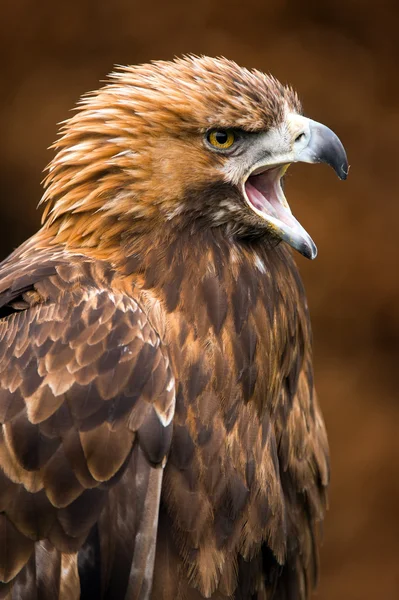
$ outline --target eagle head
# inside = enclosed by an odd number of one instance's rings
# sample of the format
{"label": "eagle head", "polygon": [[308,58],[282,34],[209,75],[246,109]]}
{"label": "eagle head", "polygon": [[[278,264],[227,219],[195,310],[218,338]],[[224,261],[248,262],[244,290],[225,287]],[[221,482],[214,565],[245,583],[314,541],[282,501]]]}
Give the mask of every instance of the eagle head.
{"label": "eagle head", "polygon": [[229,60],[189,56],[169,62],[160,61],[138,66],[122,67],[112,74],[103,88],[83,98],[76,114],[64,124],[61,137],[54,146],[58,152],[48,168],[43,201],[47,203],[44,215],[45,226],[57,228],[57,238],[72,244],[78,235],[80,245],[93,246],[102,243],[110,245],[132,233],[157,227],[161,232],[168,222],[176,227],[224,227],[229,235],[241,237],[265,236],[271,240],[283,240],[309,259],[317,254],[315,243],[293,215],[283,192],[283,177],[290,164],[299,161],[312,163],[325,162],[332,166],[342,180],[347,177],[348,165],[344,148],[337,136],[327,127],[303,116],[296,92],[257,70],[248,70]]}

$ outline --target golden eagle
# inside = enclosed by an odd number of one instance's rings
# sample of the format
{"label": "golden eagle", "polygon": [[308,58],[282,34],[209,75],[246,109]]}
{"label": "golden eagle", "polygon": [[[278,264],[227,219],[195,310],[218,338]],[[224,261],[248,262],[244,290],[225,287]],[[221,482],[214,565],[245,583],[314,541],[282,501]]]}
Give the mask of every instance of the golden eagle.
{"label": "golden eagle", "polygon": [[103,88],[84,97],[76,114],[64,124],[45,182],[43,227],[0,265],[0,598],[30,600],[121,599],[130,600],[230,600],[301,600],[308,598],[315,582],[317,567],[317,523],[323,518],[329,473],[326,432],[314,392],[309,317],[304,291],[288,245],[311,259],[317,254],[314,243],[292,214],[281,187],[284,173],[292,162],[329,163],[343,180],[348,170],[344,148],[332,130],[303,116],[297,94],[268,75],[241,67],[227,59],[191,57],[118,69]]}

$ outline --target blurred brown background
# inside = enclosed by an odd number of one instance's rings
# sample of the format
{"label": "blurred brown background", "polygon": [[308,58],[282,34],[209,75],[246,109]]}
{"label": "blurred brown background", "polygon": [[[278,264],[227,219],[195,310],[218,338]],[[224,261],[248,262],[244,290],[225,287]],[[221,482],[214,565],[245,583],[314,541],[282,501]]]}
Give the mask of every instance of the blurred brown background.
{"label": "blurred brown background", "polygon": [[397,65],[399,58],[399,12],[394,1],[324,0],[314,4],[306,0],[248,0],[241,2],[222,0],[197,0],[191,7],[189,2],[137,2],[133,0],[85,0],[64,2],[24,0],[2,0],[0,24],[1,76],[0,99],[0,257],[4,257],[38,227],[41,171],[52,155],[46,149],[55,138],[58,122],[66,118],[81,93],[96,88],[115,63],[135,63],[192,52],[227,56],[246,66],[268,71],[297,89],[303,101],[306,114],[333,127],[347,148],[351,169],[348,181],[342,184],[327,167],[296,166],[290,170],[287,195],[296,214],[314,238],[320,251],[314,264],[298,258],[308,293],[314,328],[316,381],[329,432],[332,456],[332,481],[322,558],[322,574],[317,596],[320,600],[393,600],[399,598],[399,402],[398,394],[399,346],[399,241],[398,165],[399,118]]}

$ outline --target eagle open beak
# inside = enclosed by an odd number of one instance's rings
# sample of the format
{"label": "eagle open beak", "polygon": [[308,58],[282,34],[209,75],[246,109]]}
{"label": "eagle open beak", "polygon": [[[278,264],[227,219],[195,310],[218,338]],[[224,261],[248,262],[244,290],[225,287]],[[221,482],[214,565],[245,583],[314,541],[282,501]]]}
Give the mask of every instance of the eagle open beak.
{"label": "eagle open beak", "polygon": [[332,130],[325,126],[300,115],[291,113],[282,126],[261,135],[258,143],[262,145],[262,154],[268,158],[256,162],[243,184],[243,193],[247,203],[253,211],[267,221],[269,229],[276,237],[285,241],[307,258],[314,259],[317,254],[317,248],[310,236],[295,218],[292,213],[281,186],[281,179],[290,164],[294,162],[319,163],[324,162],[331,166],[341,180],[346,179],[348,172],[348,164],[345,150],[340,140]]}

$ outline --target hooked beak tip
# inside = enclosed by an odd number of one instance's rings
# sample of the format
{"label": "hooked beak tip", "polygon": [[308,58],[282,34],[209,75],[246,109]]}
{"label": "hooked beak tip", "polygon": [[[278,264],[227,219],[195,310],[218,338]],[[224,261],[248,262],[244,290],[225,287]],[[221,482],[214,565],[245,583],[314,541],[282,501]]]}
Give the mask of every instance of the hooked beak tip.
{"label": "hooked beak tip", "polygon": [[349,172],[350,167],[347,162],[343,164],[342,164],[339,170],[339,172],[337,172],[339,179],[343,181],[347,179]]}
{"label": "hooked beak tip", "polygon": [[306,258],[310,260],[314,260],[317,256],[318,250],[317,252],[317,247],[311,238],[307,235],[308,239],[303,240],[300,244],[293,246],[296,250]]}

